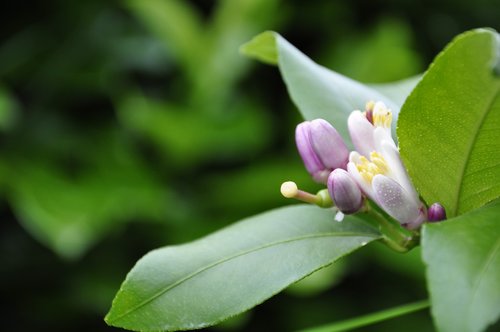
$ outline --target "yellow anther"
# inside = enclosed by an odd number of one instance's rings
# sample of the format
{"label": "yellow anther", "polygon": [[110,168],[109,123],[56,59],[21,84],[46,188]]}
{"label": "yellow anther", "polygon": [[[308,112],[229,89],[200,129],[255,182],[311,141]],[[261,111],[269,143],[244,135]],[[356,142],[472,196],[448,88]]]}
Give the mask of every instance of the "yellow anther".
{"label": "yellow anther", "polygon": [[362,156],[360,156],[359,159],[361,164],[365,166],[369,164],[370,162],[366,157]]}
{"label": "yellow anther", "polygon": [[365,110],[368,111],[373,111],[375,104],[375,102],[373,101],[368,101],[365,106]]}
{"label": "yellow anther", "polygon": [[379,127],[390,128],[392,121],[392,114],[391,110],[386,107],[383,103],[377,103],[374,108],[373,113],[373,123],[374,125]]}
{"label": "yellow anther", "polygon": [[373,151],[370,155],[371,162],[376,165],[379,169],[379,173],[384,174],[388,171],[388,166],[385,160],[382,155],[375,151]]}
{"label": "yellow anther", "polygon": [[373,163],[370,163],[367,168],[368,168],[368,171],[373,174],[379,174],[380,172],[379,168]]}
{"label": "yellow anther", "polygon": [[375,151],[370,154],[370,160],[363,156],[359,156],[359,162],[355,164],[357,169],[364,181],[370,183],[375,175],[380,174],[385,174],[388,172],[389,168],[385,160],[382,155]]}
{"label": "yellow anther", "polygon": [[360,173],[361,176],[366,182],[371,183],[373,178],[373,174],[366,171],[367,170],[362,170]]}

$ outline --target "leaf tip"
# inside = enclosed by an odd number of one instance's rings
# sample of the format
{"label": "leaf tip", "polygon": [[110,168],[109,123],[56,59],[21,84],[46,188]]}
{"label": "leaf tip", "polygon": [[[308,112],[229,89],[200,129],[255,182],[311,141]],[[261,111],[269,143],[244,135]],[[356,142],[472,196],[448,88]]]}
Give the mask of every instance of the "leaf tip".
{"label": "leaf tip", "polygon": [[276,39],[277,33],[273,31],[266,31],[256,36],[246,43],[240,46],[239,50],[240,54],[244,55],[251,58],[255,59],[267,64],[274,65],[278,64],[278,54],[276,46]]}

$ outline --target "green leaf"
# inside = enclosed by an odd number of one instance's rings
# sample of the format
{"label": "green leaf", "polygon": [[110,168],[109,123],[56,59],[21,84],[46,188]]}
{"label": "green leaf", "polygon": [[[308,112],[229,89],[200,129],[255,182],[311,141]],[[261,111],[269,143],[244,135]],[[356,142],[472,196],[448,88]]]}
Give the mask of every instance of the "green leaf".
{"label": "green leaf", "polygon": [[[261,61],[272,64],[277,63],[292,99],[305,119],[309,120],[317,118],[322,118],[332,123],[344,138],[348,138],[347,119],[350,113],[356,109],[364,109],[366,102],[372,100],[385,102],[393,111],[393,117],[397,118],[401,103],[407,96],[407,89],[402,88],[400,94],[394,100],[383,93],[375,89],[337,73],[315,63],[278,34],[274,32],[268,31],[255,37],[249,42],[243,45],[240,50],[243,54]],[[398,88],[392,91],[395,95]]]}
{"label": "green leaf", "polygon": [[421,79],[422,78],[421,74],[416,76],[390,83],[372,84],[370,86],[383,94],[388,97],[392,100],[399,105],[403,105],[406,99]]}
{"label": "green leaf", "polygon": [[500,314],[500,230],[498,216],[500,212],[500,203],[496,202],[483,208],[442,223],[432,224],[426,224],[423,229],[422,245],[423,251],[423,259],[427,266],[428,287],[430,292],[432,305],[432,313],[439,330],[458,332],[463,331],[471,332],[484,330],[487,326],[497,320]]}
{"label": "green leaf", "polygon": [[240,47],[240,53],[249,57],[254,58],[264,63],[272,65],[278,65],[278,52],[276,46],[276,39],[277,33],[270,31],[266,31],[256,36],[250,41],[246,43]]}
{"label": "green leaf", "polygon": [[500,78],[494,75],[493,67],[499,60],[497,50],[500,44],[498,34],[492,30],[481,29],[467,32],[455,38],[436,59],[407,100],[403,107],[398,124],[398,136],[400,144],[401,155],[417,189],[428,204],[439,202],[445,207],[449,217],[461,214],[478,207],[500,196],[500,141],[498,137],[500,126]]}
{"label": "green leaf", "polygon": [[8,173],[4,181],[7,182],[7,197],[17,217],[24,227],[38,240],[63,257],[69,259],[77,259],[108,232],[121,223],[136,218],[151,220],[158,220],[164,217],[164,211],[171,195],[145,167],[138,159],[134,151],[124,146],[118,135],[108,134],[98,138],[86,137],[86,143],[91,150],[90,154],[78,144],[73,144],[74,151],[78,151],[87,164],[71,175],[55,161],[48,160],[47,156],[40,157],[35,153],[25,158],[6,156]]}
{"label": "green leaf", "polygon": [[153,251],[141,259],[128,275],[113,302],[112,308],[105,319],[108,324],[128,329],[146,331],[193,329],[208,326],[247,310],[277,293],[289,285],[373,240],[378,239],[379,235],[356,217],[348,217],[342,222],[334,222],[332,211],[310,206],[294,206],[279,209],[247,219],[197,241],[183,245],[168,247]]}

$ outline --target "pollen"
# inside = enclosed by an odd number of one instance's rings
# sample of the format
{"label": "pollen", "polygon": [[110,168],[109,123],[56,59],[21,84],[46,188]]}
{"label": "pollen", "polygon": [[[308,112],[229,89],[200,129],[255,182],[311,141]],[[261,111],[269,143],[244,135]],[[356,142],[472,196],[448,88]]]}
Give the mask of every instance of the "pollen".
{"label": "pollen", "polygon": [[388,169],[389,169],[387,163],[383,157],[382,155],[375,151],[373,151],[370,155],[371,162],[376,165],[379,169],[381,174],[383,174],[387,173]]}
{"label": "pollen", "polygon": [[388,172],[389,168],[385,160],[382,155],[375,151],[370,154],[370,160],[364,156],[360,156],[359,161],[356,166],[363,180],[370,184],[371,184],[373,177],[378,174],[385,174]]}
{"label": "pollen", "polygon": [[386,107],[383,103],[377,103],[374,108],[373,113],[373,124],[378,127],[390,128],[392,121],[392,114],[391,110]]}

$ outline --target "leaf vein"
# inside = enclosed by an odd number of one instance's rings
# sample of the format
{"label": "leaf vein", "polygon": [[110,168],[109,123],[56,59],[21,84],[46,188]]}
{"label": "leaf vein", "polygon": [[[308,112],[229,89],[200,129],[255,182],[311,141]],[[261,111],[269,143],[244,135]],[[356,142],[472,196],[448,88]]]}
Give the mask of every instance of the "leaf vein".
{"label": "leaf vein", "polygon": [[476,130],[474,132],[474,136],[470,143],[466,153],[466,157],[462,169],[459,183],[454,207],[453,216],[457,215],[459,209],[461,194],[463,189],[464,177],[466,173],[467,167],[470,161],[472,152],[474,148],[482,126],[484,125],[486,117],[492,109],[492,106],[496,100],[499,96],[500,89],[500,85],[497,85],[497,91],[493,95],[486,108],[486,110],[483,114],[481,119],[478,122]]}
{"label": "leaf vein", "polygon": [[336,237],[359,236],[377,238],[376,234],[369,233],[347,232],[340,232],[336,233],[310,234],[306,235],[274,242],[249,249],[221,259],[202,267],[195,271],[165,287],[156,293],[131,308],[114,319],[115,322],[153,301],[157,298],[188,280],[209,269],[226,262],[244,255],[275,246],[291,242],[324,237]]}

